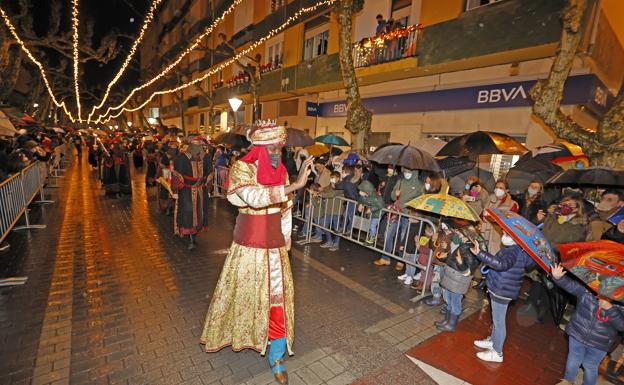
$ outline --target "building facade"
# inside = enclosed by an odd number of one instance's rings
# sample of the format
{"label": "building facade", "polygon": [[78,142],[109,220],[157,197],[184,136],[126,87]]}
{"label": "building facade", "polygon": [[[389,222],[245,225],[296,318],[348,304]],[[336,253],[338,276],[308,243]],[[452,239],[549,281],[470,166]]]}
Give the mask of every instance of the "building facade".
{"label": "building facade", "polygon": [[[553,138],[531,115],[527,94],[534,81],[547,76],[561,32],[561,14],[566,0],[367,0],[354,22],[353,51],[361,93],[366,105],[374,113],[370,143],[372,147],[387,142],[405,143],[429,136],[448,138],[477,130],[499,131],[518,137],[530,148],[552,142]],[[338,33],[335,15],[327,6],[308,13],[232,65],[213,75],[199,87],[189,87],[178,95],[165,95],[152,102],[144,114],[159,115],[165,124],[184,125],[187,131],[229,130],[235,122],[227,99],[237,97],[244,101],[235,121],[239,123],[250,123],[254,117],[277,120],[315,135],[338,133],[349,139],[344,129],[345,99],[338,58]],[[624,3],[617,0],[596,0],[582,46],[566,89],[565,109],[581,124],[591,130],[618,90],[624,75],[624,26],[618,21],[624,13]],[[316,4],[315,0],[244,0],[215,29],[199,49],[187,56],[175,74],[148,91],[154,91],[202,74],[265,36],[298,10]],[[232,0],[170,0],[165,2],[141,50],[141,78],[146,81],[159,71],[232,4]],[[378,35],[377,14],[393,22],[384,35]],[[245,68],[254,68],[256,81],[252,81]],[[253,98],[259,99],[259,108],[253,109]],[[227,42],[223,43],[218,34],[224,34]],[[136,114],[128,118],[140,122]]]}

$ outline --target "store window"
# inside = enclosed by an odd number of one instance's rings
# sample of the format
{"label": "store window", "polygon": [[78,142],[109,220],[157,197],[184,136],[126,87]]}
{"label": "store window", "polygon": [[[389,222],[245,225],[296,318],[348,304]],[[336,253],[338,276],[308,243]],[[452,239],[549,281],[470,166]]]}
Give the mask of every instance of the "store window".
{"label": "store window", "polygon": [[327,54],[329,31],[329,13],[325,13],[305,23],[304,30],[305,31],[304,38],[303,60],[308,60]]}
{"label": "store window", "polygon": [[269,10],[271,14],[287,4],[287,0],[268,0],[269,2]]}
{"label": "store window", "polygon": [[466,5],[466,11],[488,5],[499,1],[501,0],[467,0]]}
{"label": "store window", "polygon": [[394,26],[390,26],[394,28],[399,28],[408,26],[410,21],[410,16],[411,10],[412,0],[392,0],[392,10],[391,17],[394,21]]}

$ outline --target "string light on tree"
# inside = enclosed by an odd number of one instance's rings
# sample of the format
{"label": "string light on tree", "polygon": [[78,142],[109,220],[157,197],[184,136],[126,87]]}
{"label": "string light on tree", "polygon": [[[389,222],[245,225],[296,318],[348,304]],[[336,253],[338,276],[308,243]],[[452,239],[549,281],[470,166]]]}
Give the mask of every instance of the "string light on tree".
{"label": "string light on tree", "polygon": [[10,19],[2,7],[0,7],[0,14],[8,30],[22,50],[38,69],[48,93],[52,101],[57,107],[61,108],[73,124],[76,121],[64,102],[59,102],[51,88],[46,72],[42,64],[35,58],[17,33]]}
{"label": "string light on tree", "polygon": [[232,13],[237,6],[242,3],[243,0],[235,0],[222,14],[219,18],[215,19],[213,23],[202,32],[194,41],[192,45],[179,54],[175,61],[170,64],[163,70],[161,72],[145,83],[133,89],[125,100],[124,100],[118,105],[113,107],[109,107],[106,112],[98,117],[95,121],[96,124],[102,122],[102,118],[106,117],[110,112],[118,110],[127,104],[134,95],[137,92],[149,86],[169,73],[174,68],[188,55],[200,45],[203,40],[213,32],[217,25],[221,23],[228,14]]}
{"label": "string light on tree", "polygon": [[[87,124],[91,123],[91,118],[97,109],[102,108],[108,97],[111,89],[119,80],[132,60],[132,58],[136,52],[138,46],[142,41],[147,30],[154,18],[154,14],[158,7],[162,2],[162,0],[153,0],[141,28],[138,36],[131,47],[129,52],[118,72],[108,85],[101,101],[98,105],[93,107],[87,118]],[[130,18],[130,22],[134,22],[134,18]]]}
{"label": "string light on tree", "polygon": [[78,29],[79,25],[78,14],[78,0],[72,0],[72,13],[73,45],[73,68],[74,84],[76,100],[77,108],[78,121],[82,124],[81,113],[81,108],[79,86],[79,36]]}
{"label": "string light on tree", "polygon": [[305,14],[314,11],[320,7],[333,4],[336,0],[323,0],[312,6],[299,9],[296,13],[288,18],[283,24],[269,32],[269,33],[246,48],[233,57],[213,68],[200,77],[193,79],[188,82],[171,89],[163,90],[155,92],[140,105],[133,108],[123,108],[116,114],[107,116],[108,112],[113,109],[110,107],[106,114],[100,116],[96,122],[100,122],[105,123],[120,116],[124,111],[134,112],[143,108],[152,101],[155,96],[175,93],[201,82],[239,60],[242,57],[247,55],[253,51],[259,46],[277,34],[280,33],[300,17]]}

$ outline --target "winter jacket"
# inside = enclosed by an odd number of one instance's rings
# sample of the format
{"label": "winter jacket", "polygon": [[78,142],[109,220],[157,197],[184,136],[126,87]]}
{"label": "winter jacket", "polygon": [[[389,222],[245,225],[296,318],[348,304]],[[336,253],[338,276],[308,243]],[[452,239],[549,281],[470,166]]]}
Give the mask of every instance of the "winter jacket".
{"label": "winter jacket", "polygon": [[617,211],[617,207],[615,210],[605,211],[596,210],[594,215],[590,220],[588,230],[587,241],[593,241],[600,240],[603,234],[610,229],[613,225],[608,220],[609,217]]}
{"label": "winter jacket", "polygon": [[598,298],[582,284],[567,276],[564,276],[560,279],[554,279],[555,283],[563,289],[577,298],[576,309],[569,323],[566,328],[566,333],[580,342],[586,345],[593,347],[602,351],[609,351],[619,333],[624,331],[624,319],[622,306],[614,304],[612,308],[608,310],[602,309],[599,306]]}
{"label": "winter jacket", "polygon": [[371,209],[372,213],[370,218],[380,218],[381,210],[385,207],[384,201],[382,196],[377,195],[377,191],[372,183],[366,180],[358,185],[358,190],[363,193],[367,194],[365,197],[359,194],[358,202]]}
{"label": "winter jacket", "polygon": [[486,281],[487,286],[493,300],[503,303],[507,303],[518,298],[524,275],[526,269],[534,265],[532,258],[518,245],[503,248],[494,255],[484,251],[480,251],[477,255],[478,259],[490,268]]}
{"label": "winter jacket", "polygon": [[459,272],[464,272],[469,271],[471,275],[472,275],[478,266],[479,262],[475,257],[469,250],[472,244],[469,243],[463,243],[458,248],[460,253],[462,257],[462,263],[457,262],[455,250],[449,254],[445,261],[446,265],[455,270]]}
{"label": "winter jacket", "polygon": [[319,194],[321,199],[315,200],[314,204],[315,208],[313,212],[313,217],[318,218],[331,215],[341,215],[345,212],[343,200],[332,198],[344,196],[342,190],[328,189]]}
{"label": "winter jacket", "polygon": [[519,214],[534,224],[537,225],[542,222],[537,219],[537,214],[541,209],[545,214],[547,211],[547,206],[545,202],[541,196],[536,197],[532,202],[527,204],[526,197],[522,196],[516,198],[516,200],[520,204]]}
{"label": "winter jacket", "polygon": [[605,240],[609,240],[623,244],[624,244],[624,233],[620,232],[617,227],[618,226],[613,226],[603,234],[601,239]]}
{"label": "winter jacket", "polygon": [[394,175],[387,177],[385,180],[385,186],[383,192],[383,198],[386,205],[388,205],[392,203],[395,199],[393,196],[394,188],[398,181],[399,181],[400,177],[399,175]]}
{"label": "winter jacket", "polygon": [[356,184],[352,182],[353,176],[351,173],[342,179],[342,181],[336,184],[335,187],[336,190],[341,190],[344,192],[344,196],[348,199],[354,200],[358,200],[359,195],[358,188]]}
{"label": "winter jacket", "polygon": [[[415,198],[421,195],[423,188],[423,184],[418,177],[418,173],[414,170],[412,177],[408,180],[403,177],[401,177],[395,185],[392,191],[391,197],[394,202],[399,198],[400,208],[403,212],[406,208],[406,204]],[[400,190],[400,197],[396,195]]]}
{"label": "winter jacket", "polygon": [[586,220],[584,218],[576,216],[560,225],[556,214],[551,214],[545,219],[544,224],[541,230],[544,235],[548,240],[555,251],[558,253],[558,245],[560,244],[585,241],[588,227]]}

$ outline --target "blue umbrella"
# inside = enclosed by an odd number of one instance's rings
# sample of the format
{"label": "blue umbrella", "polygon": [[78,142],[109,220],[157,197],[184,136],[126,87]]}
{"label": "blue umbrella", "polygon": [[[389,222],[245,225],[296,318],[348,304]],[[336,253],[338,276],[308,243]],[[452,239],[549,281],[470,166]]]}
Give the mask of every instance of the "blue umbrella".
{"label": "blue umbrella", "polygon": [[518,214],[510,211],[493,208],[493,209],[487,208],[487,213],[495,222],[503,228],[503,230],[513,238],[517,244],[521,246],[536,262],[542,269],[549,273],[551,264],[555,255],[550,244],[544,235],[538,230],[537,226]]}
{"label": "blue umbrella", "polygon": [[329,145],[344,146],[349,146],[349,143],[344,139],[343,138],[333,134],[326,134],[315,138],[315,141]]}

